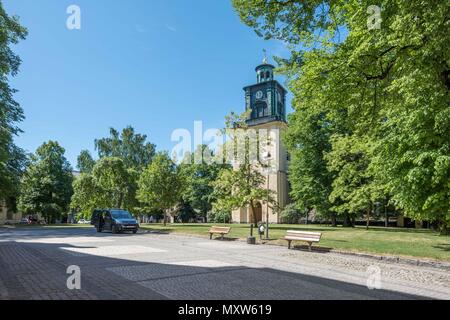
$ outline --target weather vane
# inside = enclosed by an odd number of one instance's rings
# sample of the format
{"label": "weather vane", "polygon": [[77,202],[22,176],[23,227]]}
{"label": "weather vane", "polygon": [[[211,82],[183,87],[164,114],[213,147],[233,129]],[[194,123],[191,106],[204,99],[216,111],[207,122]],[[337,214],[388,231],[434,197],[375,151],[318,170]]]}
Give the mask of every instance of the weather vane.
{"label": "weather vane", "polygon": [[263,49],[263,55],[264,53],[263,59],[263,63],[266,64],[268,63],[267,56],[267,54],[266,49]]}

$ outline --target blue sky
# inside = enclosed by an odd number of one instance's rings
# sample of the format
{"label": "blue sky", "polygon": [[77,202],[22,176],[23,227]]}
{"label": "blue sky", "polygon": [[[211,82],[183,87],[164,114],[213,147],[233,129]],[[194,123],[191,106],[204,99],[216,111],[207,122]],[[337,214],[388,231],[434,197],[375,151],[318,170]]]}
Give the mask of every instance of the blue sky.
{"label": "blue sky", "polygon": [[[25,131],[16,140],[18,145],[31,152],[46,140],[56,140],[65,148],[68,159],[75,168],[77,156],[82,149],[89,149],[95,156],[94,139],[108,136],[109,127],[120,129],[130,124],[140,133],[147,134],[150,141],[156,144],[158,150],[171,150],[176,143],[170,140],[172,131],[183,127],[193,132],[194,121],[203,121],[204,129],[223,127],[224,116],[233,110],[239,112],[244,110],[243,86],[255,83],[254,67],[261,62],[263,48],[267,49],[269,56],[276,55],[286,56],[287,52],[281,43],[276,41],[265,41],[257,36],[254,31],[241,23],[229,0],[69,0],[3,0],[7,13],[18,15],[22,24],[29,29],[29,37],[14,48],[23,61],[19,75],[12,80],[12,86],[20,91],[14,96],[24,109],[26,118],[19,126]],[[74,4],[81,8],[81,30],[66,29],[67,7]]]}

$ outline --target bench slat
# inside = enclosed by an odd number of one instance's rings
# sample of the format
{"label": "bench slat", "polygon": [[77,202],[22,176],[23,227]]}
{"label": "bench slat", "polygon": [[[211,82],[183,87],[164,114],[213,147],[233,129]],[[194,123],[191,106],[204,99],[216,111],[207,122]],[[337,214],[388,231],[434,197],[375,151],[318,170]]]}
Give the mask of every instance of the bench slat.
{"label": "bench slat", "polygon": [[305,234],[312,235],[319,235],[320,237],[321,233],[319,232],[310,232],[306,231],[292,230],[287,230],[287,233],[304,234],[307,235]]}
{"label": "bench slat", "polygon": [[290,237],[286,236],[285,239],[288,240],[293,240],[309,242],[319,242],[320,240],[321,239],[313,238],[306,238],[294,237]]}
{"label": "bench slat", "polygon": [[297,230],[287,230],[286,236],[283,238],[288,241],[288,248],[290,248],[291,241],[300,241],[307,242],[309,245],[309,249],[311,252],[311,244],[314,243],[319,242],[322,234],[318,232],[299,231]]}

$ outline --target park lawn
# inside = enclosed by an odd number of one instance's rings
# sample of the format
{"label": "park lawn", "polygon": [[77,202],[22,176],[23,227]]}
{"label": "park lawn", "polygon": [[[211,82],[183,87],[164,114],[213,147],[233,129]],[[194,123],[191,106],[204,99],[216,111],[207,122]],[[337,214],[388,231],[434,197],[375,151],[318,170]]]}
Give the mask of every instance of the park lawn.
{"label": "park lawn", "polygon": [[[269,243],[283,245],[287,246],[287,242],[281,238],[283,238],[287,230],[294,230],[315,231],[323,233],[320,243],[313,245],[321,248],[366,253],[395,255],[398,256],[435,259],[439,260],[450,261],[450,236],[441,236],[437,233],[430,230],[422,229],[389,228],[379,227],[372,227],[368,230],[363,227],[348,228],[338,227],[333,227],[322,225],[288,225],[280,224],[278,225],[270,225],[270,239]],[[169,224],[165,227],[161,224],[141,224],[141,228],[149,230],[172,233],[177,233],[199,235],[205,237],[209,237],[208,230],[213,224],[183,224]],[[249,234],[249,224],[215,224],[213,225],[227,226],[231,227],[231,231],[226,238],[231,239],[245,239]],[[254,235],[258,237],[256,233],[256,229],[254,229]],[[300,241],[293,244],[302,244]]]}

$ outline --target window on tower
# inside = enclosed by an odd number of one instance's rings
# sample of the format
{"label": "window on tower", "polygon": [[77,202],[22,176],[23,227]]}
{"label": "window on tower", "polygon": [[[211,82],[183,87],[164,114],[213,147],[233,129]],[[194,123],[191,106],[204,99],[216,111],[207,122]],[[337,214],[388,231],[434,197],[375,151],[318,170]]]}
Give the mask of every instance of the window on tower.
{"label": "window on tower", "polygon": [[257,103],[255,107],[256,115],[255,113],[256,118],[258,118],[263,117],[268,115],[268,109],[266,103],[262,102],[261,103]]}

